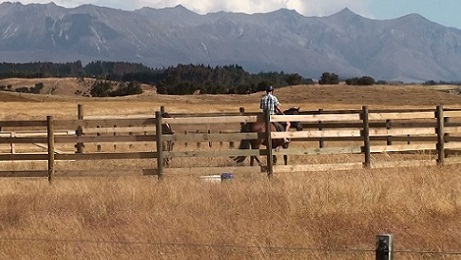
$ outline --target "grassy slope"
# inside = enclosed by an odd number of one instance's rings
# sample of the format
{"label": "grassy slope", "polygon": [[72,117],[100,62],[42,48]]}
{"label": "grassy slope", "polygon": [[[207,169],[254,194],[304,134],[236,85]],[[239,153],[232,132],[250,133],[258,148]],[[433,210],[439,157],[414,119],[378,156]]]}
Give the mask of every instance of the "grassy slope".
{"label": "grassy slope", "polygon": [[[374,170],[297,174],[277,176],[270,183],[260,174],[235,179],[225,184],[209,183],[190,177],[171,177],[162,182],[150,177],[58,179],[51,187],[44,180],[0,179],[0,258],[22,258],[47,259],[51,258],[184,259],[372,259],[376,234],[386,232],[395,234],[395,247],[399,250],[424,250],[460,251],[461,247],[460,236],[461,177],[456,166],[445,167]],[[41,118],[50,114],[65,118],[76,118],[76,104],[84,103],[86,114],[115,114],[151,113],[162,105],[174,112],[237,111],[240,106],[256,111],[261,93],[239,96],[163,96],[147,93],[141,96],[126,98],[97,99],[44,95],[11,95],[0,103],[2,118]],[[409,106],[413,107],[434,106],[440,103],[455,107],[461,106],[461,97],[416,87],[294,86],[275,91],[284,106],[300,106],[304,109],[335,108],[359,108],[364,105],[377,108]],[[441,259],[441,255],[401,252],[396,257],[403,259]],[[327,251],[314,249],[332,249]]]}
{"label": "grassy slope", "polygon": [[[179,96],[157,95],[152,87],[144,86],[145,93],[137,96],[112,98],[92,98],[82,97],[75,94],[87,91],[91,82],[90,78],[80,82],[72,78],[65,79],[8,79],[0,80],[0,85],[7,85],[11,84],[14,88],[24,86],[32,86],[41,81],[44,85],[43,95],[24,94],[5,92],[0,92],[0,100],[5,101],[0,104],[0,109],[12,108],[10,104],[4,102],[20,102],[26,99],[40,104],[29,104],[31,108],[26,105],[18,104],[14,107],[22,106],[32,116],[40,116],[53,115],[74,117],[76,111],[76,105],[80,103],[89,106],[85,111],[87,115],[117,113],[121,114],[152,113],[162,105],[166,107],[167,111],[178,112],[190,112],[238,111],[238,107],[245,107],[247,111],[258,111],[259,102],[262,92],[248,95],[195,95]],[[300,85],[281,88],[274,91],[281,101],[283,109],[293,106],[300,106],[302,110],[331,109],[360,109],[362,105],[367,105],[371,108],[434,107],[439,104],[451,107],[459,107],[461,103],[461,96],[450,94],[421,86],[372,86],[368,87],[340,85],[334,86],[322,86]],[[52,87],[55,94],[49,94]],[[8,113],[10,117],[14,113]]]}

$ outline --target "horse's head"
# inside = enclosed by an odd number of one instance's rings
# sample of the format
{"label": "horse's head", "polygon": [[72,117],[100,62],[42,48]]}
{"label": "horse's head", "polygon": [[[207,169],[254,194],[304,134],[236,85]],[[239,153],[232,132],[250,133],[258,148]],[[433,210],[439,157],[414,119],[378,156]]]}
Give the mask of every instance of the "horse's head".
{"label": "horse's head", "polygon": [[[299,113],[300,107],[292,107],[284,111],[284,114],[287,115],[299,115]],[[302,131],[303,129],[302,124],[298,121],[293,121],[289,123],[292,125],[290,126],[296,128],[297,131]]]}
{"label": "horse's head", "polygon": [[163,112],[161,115],[162,118],[171,118],[171,117],[168,112]]}
{"label": "horse's head", "polygon": [[289,142],[284,142],[281,146],[282,148],[287,149],[288,149],[289,145]]}
{"label": "horse's head", "polygon": [[[162,132],[165,134],[173,134],[174,132],[174,131],[171,127],[171,125],[167,123],[163,123],[162,126]],[[171,118],[171,115],[167,112],[163,112],[161,115],[162,118]]]}

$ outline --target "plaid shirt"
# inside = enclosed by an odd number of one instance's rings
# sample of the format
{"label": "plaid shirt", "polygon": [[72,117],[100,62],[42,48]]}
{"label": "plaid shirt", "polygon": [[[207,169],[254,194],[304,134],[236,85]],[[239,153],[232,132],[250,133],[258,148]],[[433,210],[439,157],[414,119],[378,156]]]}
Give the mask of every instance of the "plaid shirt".
{"label": "plaid shirt", "polygon": [[260,99],[260,107],[263,111],[268,110],[270,111],[268,112],[272,115],[276,114],[276,109],[280,104],[280,103],[277,97],[269,93]]}

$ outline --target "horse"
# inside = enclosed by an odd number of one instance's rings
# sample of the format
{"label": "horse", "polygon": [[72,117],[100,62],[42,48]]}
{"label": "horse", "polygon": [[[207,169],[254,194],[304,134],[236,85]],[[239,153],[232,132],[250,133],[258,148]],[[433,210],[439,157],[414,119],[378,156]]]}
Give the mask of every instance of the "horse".
{"label": "horse", "polygon": [[[170,140],[166,141],[163,141],[162,146],[163,147],[162,150],[165,151],[171,152],[172,151],[174,146],[174,142]],[[171,135],[175,133],[170,124],[166,123],[163,123],[162,126],[162,134],[171,134]],[[172,156],[165,156],[163,159],[163,165],[165,166],[169,166],[172,158],[170,157]],[[171,118],[171,117],[167,112],[163,112],[161,115],[162,118]]]}
{"label": "horse", "polygon": [[[241,140],[239,147],[239,149],[258,149],[262,145],[266,146],[266,141],[264,135],[258,135],[257,139],[248,140],[248,139]],[[252,122],[248,123],[242,124],[240,132],[243,133],[251,132],[266,133],[265,122]],[[289,143],[285,143],[283,139],[272,139],[272,148],[288,148]],[[271,131],[285,131],[286,123],[279,123],[279,127],[275,123],[271,123]],[[293,107],[282,112],[286,115],[298,115],[300,107]],[[290,122],[290,128],[294,128],[298,131],[302,131],[303,128],[300,122],[296,121],[294,122]],[[250,156],[250,165],[253,166],[254,164],[255,159],[262,168],[261,163],[257,156]],[[242,163],[246,158],[246,156],[237,156],[232,159],[237,163]],[[288,163],[288,159],[287,155],[284,155],[284,164],[287,165]],[[277,158],[274,154],[273,159],[274,164],[278,163],[277,162]]]}

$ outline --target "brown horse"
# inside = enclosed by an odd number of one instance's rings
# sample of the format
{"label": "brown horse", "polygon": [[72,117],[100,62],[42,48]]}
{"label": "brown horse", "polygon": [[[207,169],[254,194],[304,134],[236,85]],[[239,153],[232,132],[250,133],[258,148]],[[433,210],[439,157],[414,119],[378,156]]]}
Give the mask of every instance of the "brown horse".
{"label": "brown horse", "polygon": [[[241,140],[240,144],[239,149],[259,149],[261,145],[266,146],[266,140],[264,135],[259,135],[257,139],[253,139],[249,140],[247,139]],[[265,122],[254,122],[248,123],[242,125],[240,132],[248,132],[265,133],[266,129]],[[289,143],[285,143],[283,139],[272,139],[272,148],[276,148],[280,147],[284,148],[288,148]],[[275,123],[271,123],[271,131],[285,131],[286,123],[281,123],[278,125]],[[295,115],[299,114],[299,107],[294,107],[284,111],[284,115]],[[302,125],[298,122],[290,122],[291,125],[290,128],[296,128],[297,131],[302,131]],[[250,165],[253,166],[254,164],[255,159],[261,167],[262,165],[260,161],[257,156],[250,156]],[[237,156],[232,159],[238,163],[242,163],[246,158],[246,156]],[[284,164],[287,165],[288,163],[288,159],[287,155],[284,155]],[[277,162],[277,158],[274,154],[273,159],[274,164],[278,163]]]}
{"label": "brown horse", "polygon": [[[163,151],[168,151],[168,152],[172,151],[174,146],[174,142],[172,141],[164,141],[162,145],[163,149]],[[166,123],[165,123],[163,124],[162,125],[162,134],[174,134],[174,132],[170,124]],[[164,157],[163,161],[163,165],[168,167],[171,161],[171,157]],[[171,116],[166,112],[165,112],[161,114],[162,118],[171,118]]]}

